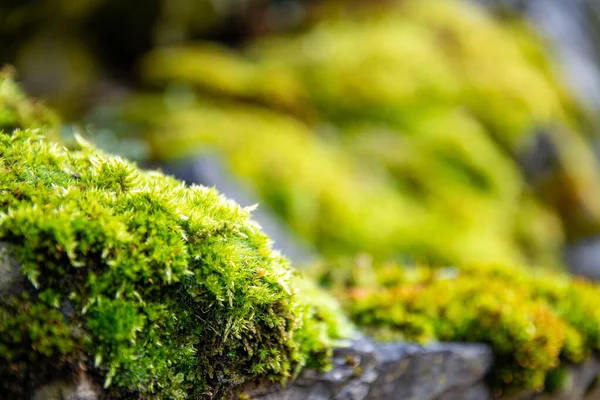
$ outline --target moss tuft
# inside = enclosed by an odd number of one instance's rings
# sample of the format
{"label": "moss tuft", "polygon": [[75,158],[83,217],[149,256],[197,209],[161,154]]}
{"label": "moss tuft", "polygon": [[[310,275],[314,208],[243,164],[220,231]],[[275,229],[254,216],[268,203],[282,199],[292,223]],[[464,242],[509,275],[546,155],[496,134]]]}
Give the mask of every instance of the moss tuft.
{"label": "moss tuft", "polygon": [[[323,303],[318,304],[304,295],[286,260],[271,248],[270,241],[250,218],[250,212],[218,194],[215,189],[197,186],[187,187],[181,182],[157,172],[145,172],[119,158],[108,156],[81,140],[79,151],[70,151],[39,136],[36,130],[1,130],[0,136],[0,241],[9,244],[27,281],[22,294],[0,297],[0,391],[16,397],[23,394],[30,376],[50,364],[68,371],[88,369],[115,398],[128,395],[159,398],[223,398],[233,386],[262,376],[282,382],[306,365],[327,367],[333,339],[341,332],[342,320]],[[0,80],[0,88],[13,87],[12,81]],[[313,315],[327,315],[316,320]]]}

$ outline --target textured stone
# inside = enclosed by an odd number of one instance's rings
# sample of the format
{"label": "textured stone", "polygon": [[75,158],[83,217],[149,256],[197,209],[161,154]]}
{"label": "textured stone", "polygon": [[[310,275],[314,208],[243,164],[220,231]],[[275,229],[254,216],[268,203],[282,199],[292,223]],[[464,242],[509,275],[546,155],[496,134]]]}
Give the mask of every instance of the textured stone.
{"label": "textured stone", "polygon": [[95,387],[85,375],[81,375],[77,380],[77,382],[61,381],[52,382],[36,390],[32,397],[32,400],[97,400],[101,397],[97,394],[100,392],[99,388]]}
{"label": "textured stone", "polygon": [[297,380],[283,388],[277,385],[247,385],[239,390],[243,395],[253,399],[269,400],[274,399],[297,400],[303,399],[320,400],[330,399],[341,400],[390,399],[458,399],[459,393],[468,393],[471,397],[484,400],[491,397],[488,389],[479,384],[489,369],[492,363],[491,351],[487,346],[474,344],[439,344],[424,348],[415,344],[397,343],[376,344],[366,338],[351,342],[349,346],[337,349],[334,354],[332,370],[321,374],[309,370],[303,372]]}
{"label": "textured stone", "polygon": [[565,260],[574,274],[583,276],[595,280],[600,280],[600,237],[596,237],[588,238],[575,243],[570,244],[565,250],[564,254]]}
{"label": "textured stone", "polygon": [[[453,388],[473,385],[482,380],[492,363],[492,357],[491,350],[486,346],[475,344],[438,344],[423,348],[412,345],[394,344],[379,345],[377,349],[380,359],[384,361],[379,367],[379,378],[372,386],[368,398],[379,399],[434,399]],[[406,351],[402,351],[403,347],[407,347]]]}
{"label": "textured stone", "polygon": [[442,394],[437,400],[492,400],[492,396],[489,388],[484,382],[480,382],[470,387],[456,387]]}
{"label": "textured stone", "polygon": [[600,399],[600,391],[595,392],[589,390],[596,378],[600,372],[600,363],[597,357],[592,357],[580,364],[568,366],[567,371],[568,381],[565,388],[561,392],[550,394],[532,394],[529,398],[537,400],[585,400]]}
{"label": "textured stone", "polygon": [[[261,400],[374,400],[409,399],[428,400],[491,400],[495,397],[484,379],[493,362],[490,348],[480,344],[442,343],[423,347],[414,344],[398,343],[377,344],[367,339],[352,341],[347,347],[339,348],[335,351],[332,370],[322,373],[311,370],[304,371],[298,379],[284,387],[268,383],[245,386],[239,390],[240,397]],[[524,391],[500,398],[508,400],[589,400],[600,399],[600,389],[590,388],[600,372],[600,361],[594,356],[581,364],[567,367],[569,379],[562,392],[550,394],[531,391]]]}
{"label": "textured stone", "polygon": [[20,267],[12,252],[11,246],[4,242],[0,242],[0,297],[11,294],[20,293],[23,289],[24,278],[20,271]]}

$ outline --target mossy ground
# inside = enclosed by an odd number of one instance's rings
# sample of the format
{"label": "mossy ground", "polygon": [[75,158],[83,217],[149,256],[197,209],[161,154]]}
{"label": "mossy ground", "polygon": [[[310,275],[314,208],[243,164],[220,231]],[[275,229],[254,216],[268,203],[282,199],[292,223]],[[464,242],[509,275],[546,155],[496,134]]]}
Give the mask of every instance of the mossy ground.
{"label": "mossy ground", "polygon": [[[7,122],[0,133],[0,241],[9,245],[11,253],[18,261],[26,284],[22,293],[0,297],[0,391],[10,399],[22,395],[50,376],[49,371],[67,372],[88,371],[106,388],[108,397],[134,395],[143,398],[222,398],[236,385],[260,377],[284,382],[305,366],[326,368],[333,339],[343,333],[342,317],[318,298],[326,295],[301,283],[282,256],[272,250],[270,241],[250,218],[250,211],[220,196],[215,189],[197,186],[187,187],[181,182],[157,172],[145,172],[119,158],[106,155],[80,139],[79,149],[71,152],[41,136],[45,129],[31,130],[4,107]],[[0,88],[15,85],[10,81],[2,80]],[[303,290],[310,290],[311,298],[302,296]]]}

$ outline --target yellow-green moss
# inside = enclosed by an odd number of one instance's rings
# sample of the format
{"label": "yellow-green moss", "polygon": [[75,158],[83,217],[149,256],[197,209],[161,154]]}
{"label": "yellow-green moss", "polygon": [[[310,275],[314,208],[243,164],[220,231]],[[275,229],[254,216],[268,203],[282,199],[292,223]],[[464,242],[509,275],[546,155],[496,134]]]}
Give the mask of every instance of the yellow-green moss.
{"label": "yellow-green moss", "polygon": [[[309,299],[284,258],[271,248],[270,241],[250,218],[250,211],[220,196],[216,190],[198,186],[187,187],[181,182],[156,172],[145,172],[119,158],[106,155],[80,139],[79,149],[71,152],[39,135],[37,130],[0,131],[0,237],[20,263],[24,293],[0,297],[0,387],[2,392],[18,397],[31,382],[43,383],[50,371],[89,371],[106,387],[109,398],[133,395],[148,398],[222,398],[237,384],[261,377],[280,381],[288,379],[306,365],[327,368],[333,339],[346,332],[343,317],[328,305],[334,300],[318,301],[313,296],[327,297],[313,288]],[[0,80],[0,88],[14,83]]]}
{"label": "yellow-green moss", "polygon": [[[565,241],[597,231],[600,224],[600,204],[597,199],[598,166],[592,151],[575,131],[576,107],[558,82],[537,38],[521,22],[497,20],[476,6],[460,1],[430,2],[406,1],[394,6],[368,9],[362,14],[346,12],[326,18],[302,33],[259,39],[239,52],[203,43],[153,51],[143,65],[147,80],[165,92],[136,96],[119,110],[124,119],[140,123],[155,159],[168,160],[200,153],[218,153],[233,173],[258,192],[263,203],[281,217],[289,226],[330,260],[366,251],[381,260],[407,258],[436,263],[496,262],[554,266],[562,265],[560,250]],[[532,184],[518,162],[534,154],[538,137],[546,137],[557,154],[553,166],[544,165]]]}
{"label": "yellow-green moss", "polygon": [[58,119],[54,112],[34,100],[28,99],[26,97],[12,78],[13,71],[7,68],[0,71],[0,130],[9,132],[15,129],[36,128],[45,128],[45,134],[55,136],[58,123]]}
{"label": "yellow-green moss", "polygon": [[[494,266],[436,269],[424,267],[406,268],[390,265],[365,271],[365,265],[359,264],[351,274],[320,273],[321,280],[333,286],[353,321],[380,340],[407,340],[425,343],[435,341],[459,341],[488,343],[494,351],[495,362],[491,377],[495,385],[507,390],[523,389],[550,390],[561,362],[579,363],[600,349],[599,333],[600,315],[597,306],[600,301],[600,290],[596,285],[564,276],[528,272],[522,268],[511,268]],[[365,272],[377,277],[371,285],[361,285],[356,282],[364,281]],[[551,381],[544,385],[547,378]]]}

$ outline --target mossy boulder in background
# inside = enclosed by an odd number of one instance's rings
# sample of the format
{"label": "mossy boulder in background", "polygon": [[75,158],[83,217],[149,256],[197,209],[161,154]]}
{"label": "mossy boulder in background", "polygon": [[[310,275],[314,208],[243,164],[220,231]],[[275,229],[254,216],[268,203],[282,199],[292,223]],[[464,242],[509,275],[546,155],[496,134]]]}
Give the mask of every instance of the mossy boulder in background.
{"label": "mossy boulder in background", "polygon": [[[104,388],[103,398],[223,398],[233,386],[261,377],[284,382],[305,366],[327,367],[333,339],[341,335],[346,327],[334,301],[295,276],[285,259],[270,247],[270,241],[250,218],[250,211],[220,196],[216,190],[198,186],[187,187],[181,182],[157,172],[145,172],[119,158],[106,155],[80,139],[79,150],[70,151],[42,136],[37,119],[0,131],[0,237],[4,277],[0,297],[0,396],[8,399],[31,395],[35,389],[57,377],[83,376]],[[14,87],[12,81],[1,79],[0,87]],[[17,106],[17,122],[20,111],[29,109]],[[4,116],[11,110],[2,105]]]}
{"label": "mossy boulder in background", "polygon": [[[258,194],[264,204],[325,259],[353,257],[365,251],[380,260],[457,264],[491,262],[536,266],[561,267],[564,244],[597,232],[600,226],[599,166],[581,128],[585,119],[557,77],[540,41],[522,21],[498,18],[466,1],[425,2],[403,1],[362,8],[360,13],[342,6],[304,31],[259,38],[236,50],[200,42],[151,51],[141,68],[151,90],[133,95],[120,104],[112,104],[118,126],[127,120],[138,128],[125,130],[120,139],[136,136],[148,145],[153,161],[169,161],[206,154],[217,155],[234,175]],[[547,143],[549,157],[538,154],[540,142]]]}

